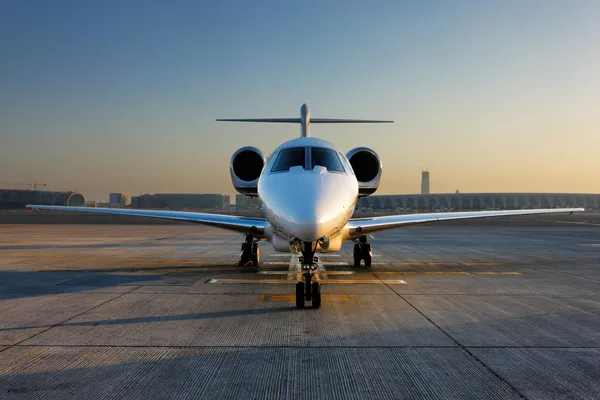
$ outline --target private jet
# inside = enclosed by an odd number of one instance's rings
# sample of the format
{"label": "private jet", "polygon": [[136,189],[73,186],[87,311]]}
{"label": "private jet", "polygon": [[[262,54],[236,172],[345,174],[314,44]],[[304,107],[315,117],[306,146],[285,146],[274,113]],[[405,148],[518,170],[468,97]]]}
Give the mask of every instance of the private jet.
{"label": "private jet", "polygon": [[330,142],[310,136],[310,124],[365,123],[393,123],[393,121],[311,118],[307,104],[301,106],[300,118],[220,119],[215,121],[283,123],[300,123],[302,136],[283,143],[268,156],[256,147],[242,147],[233,154],[229,166],[233,186],[239,193],[260,199],[265,218],[254,218],[228,215],[174,211],[27,205],[30,209],[101,213],[166,219],[192,222],[241,232],[245,238],[241,247],[240,266],[260,264],[259,241],[269,241],[277,252],[298,253],[304,279],[296,283],[296,306],[303,309],[309,301],[314,309],[321,306],[320,283],[313,279],[318,260],[315,254],[338,252],[346,241],[354,242],[353,255],[354,267],[371,266],[372,248],[367,239],[375,232],[433,222],[465,219],[553,213],[571,213],[584,210],[579,208],[507,210],[503,211],[442,212],[384,216],[365,218],[352,218],[359,198],[373,194],[378,189],[382,176],[382,164],[377,152],[367,147],[355,148],[344,154]]}

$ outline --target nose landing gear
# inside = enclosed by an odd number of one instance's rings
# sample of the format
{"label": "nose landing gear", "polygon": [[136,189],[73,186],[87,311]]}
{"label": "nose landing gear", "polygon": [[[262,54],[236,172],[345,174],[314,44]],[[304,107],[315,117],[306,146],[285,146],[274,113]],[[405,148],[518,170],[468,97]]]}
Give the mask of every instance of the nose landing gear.
{"label": "nose landing gear", "polygon": [[240,259],[238,263],[239,266],[246,266],[250,264],[254,266],[258,266],[260,262],[260,250],[258,244],[258,240],[251,235],[246,235],[244,244],[242,242]]}
{"label": "nose landing gear", "polygon": [[304,282],[297,282],[296,287],[296,308],[304,308],[305,304],[305,301],[312,301],[312,308],[319,308],[321,305],[321,295],[319,282],[313,282],[314,272],[317,268],[316,263],[319,260],[314,256],[315,252],[312,246],[312,243],[304,243],[302,254],[303,254],[300,260],[302,267]]}
{"label": "nose landing gear", "polygon": [[367,236],[360,236],[355,242],[353,254],[354,258],[354,267],[359,268],[362,260],[364,260],[365,267],[370,267],[372,260],[372,254],[371,245],[367,241]]}

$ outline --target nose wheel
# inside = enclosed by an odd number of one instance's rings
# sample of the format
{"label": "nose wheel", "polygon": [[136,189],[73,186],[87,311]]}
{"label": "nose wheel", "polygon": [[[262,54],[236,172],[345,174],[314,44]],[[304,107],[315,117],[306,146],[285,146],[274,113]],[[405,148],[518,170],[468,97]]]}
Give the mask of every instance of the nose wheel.
{"label": "nose wheel", "polygon": [[353,254],[354,262],[354,267],[358,268],[361,264],[361,260],[364,260],[365,267],[370,267],[372,262],[372,252],[371,245],[367,241],[367,236],[361,236],[355,242]]}
{"label": "nose wheel", "polygon": [[312,271],[308,271],[303,274],[306,282],[296,282],[296,308],[305,308],[305,302],[312,302],[312,308],[319,308],[321,305],[321,295],[320,286],[319,282],[312,282],[312,278],[314,275]]}
{"label": "nose wheel", "polygon": [[305,243],[300,261],[302,267],[304,282],[297,282],[296,287],[296,308],[304,308],[306,302],[312,302],[312,308],[319,308],[321,305],[321,294],[319,282],[313,282],[315,269],[316,271],[318,259],[314,255],[315,251],[311,243]]}

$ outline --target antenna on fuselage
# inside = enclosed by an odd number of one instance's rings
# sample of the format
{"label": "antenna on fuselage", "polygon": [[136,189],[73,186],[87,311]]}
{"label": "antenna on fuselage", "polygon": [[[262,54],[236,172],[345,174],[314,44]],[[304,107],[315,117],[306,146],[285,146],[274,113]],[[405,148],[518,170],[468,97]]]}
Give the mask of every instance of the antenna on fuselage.
{"label": "antenna on fuselage", "polygon": [[258,118],[230,119],[216,119],[216,121],[237,122],[252,122],[275,123],[301,123],[301,137],[310,137],[310,127],[311,123],[390,123],[394,123],[394,121],[388,120],[366,120],[346,119],[310,118],[310,112],[307,104],[303,104],[300,109],[301,113],[301,118]]}

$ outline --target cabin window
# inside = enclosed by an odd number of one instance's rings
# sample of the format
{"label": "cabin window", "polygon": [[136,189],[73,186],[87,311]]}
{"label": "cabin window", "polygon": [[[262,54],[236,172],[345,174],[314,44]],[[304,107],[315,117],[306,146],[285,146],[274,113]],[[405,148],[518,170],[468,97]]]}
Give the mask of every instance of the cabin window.
{"label": "cabin window", "polygon": [[312,148],[312,153],[311,154],[312,158],[312,162],[311,169],[317,166],[322,166],[326,168],[329,172],[339,172],[344,173],[345,171],[344,167],[337,154],[334,150],[330,149],[322,148]]}
{"label": "cabin window", "polygon": [[289,149],[285,149],[280,151],[278,155],[274,164],[271,172],[277,172],[288,171],[292,167],[297,166],[306,167],[305,154],[305,148],[291,148]]}

